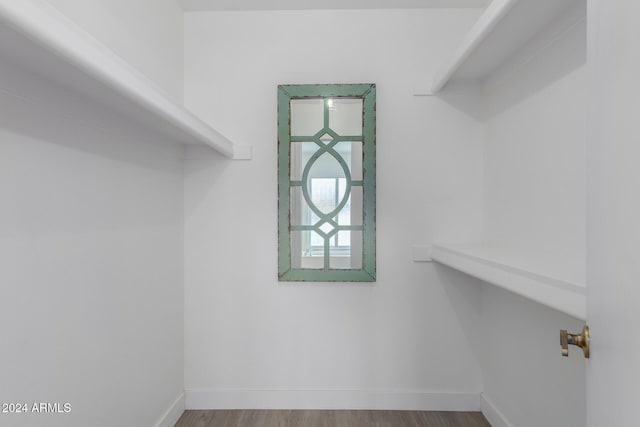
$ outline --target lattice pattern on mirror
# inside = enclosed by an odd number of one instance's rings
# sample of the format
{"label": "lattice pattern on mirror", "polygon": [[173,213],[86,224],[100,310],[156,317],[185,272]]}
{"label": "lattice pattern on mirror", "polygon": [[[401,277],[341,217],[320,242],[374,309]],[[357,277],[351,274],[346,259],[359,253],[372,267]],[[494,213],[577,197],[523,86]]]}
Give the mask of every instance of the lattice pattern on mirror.
{"label": "lattice pattern on mirror", "polygon": [[283,85],[278,87],[278,113],[279,279],[283,281],[375,281],[376,254],[375,241],[375,100],[376,88],[374,84],[356,84],[352,85]]}

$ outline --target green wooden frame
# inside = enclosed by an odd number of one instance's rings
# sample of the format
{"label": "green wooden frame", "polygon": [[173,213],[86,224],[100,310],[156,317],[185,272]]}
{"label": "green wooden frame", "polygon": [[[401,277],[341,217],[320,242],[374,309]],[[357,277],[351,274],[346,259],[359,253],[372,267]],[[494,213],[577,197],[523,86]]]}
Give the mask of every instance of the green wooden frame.
{"label": "green wooden frame", "polygon": [[[278,276],[280,281],[325,281],[372,282],[376,280],[376,231],[375,220],[376,210],[375,179],[376,157],[375,153],[376,139],[376,84],[328,84],[324,85],[278,85],[278,246]],[[291,231],[314,229],[314,226],[292,226],[290,219],[290,192],[292,186],[302,186],[303,193],[309,191],[304,183],[307,175],[303,174],[302,181],[291,181],[291,142],[315,142],[320,148],[315,156],[331,151],[333,146],[340,141],[351,141],[362,140],[362,180],[354,181],[347,175],[347,188],[354,186],[362,186],[363,194],[363,216],[362,225],[353,225],[340,229],[362,230],[362,269],[329,269],[328,252],[329,237],[325,237],[325,260],[323,269],[292,268],[291,239]],[[361,98],[363,102],[363,120],[362,137],[339,136],[329,128],[329,98]],[[324,99],[324,128],[315,135],[291,137],[291,123],[290,100],[306,98]],[[328,133],[334,139],[325,145],[319,138]],[[305,169],[308,174],[309,165]],[[334,212],[339,211],[339,206]]]}

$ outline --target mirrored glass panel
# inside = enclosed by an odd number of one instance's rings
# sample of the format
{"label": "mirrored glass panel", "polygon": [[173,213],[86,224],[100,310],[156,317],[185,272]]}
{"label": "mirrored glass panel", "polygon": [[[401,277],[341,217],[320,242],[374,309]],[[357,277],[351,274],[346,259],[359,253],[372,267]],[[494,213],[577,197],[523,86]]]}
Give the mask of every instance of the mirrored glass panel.
{"label": "mirrored glass panel", "polygon": [[329,265],[331,269],[362,269],[362,231],[352,230],[354,231],[339,231],[337,238],[339,245],[334,246],[329,248],[330,252],[330,263]]}
{"label": "mirrored glass panel", "polygon": [[314,135],[324,127],[324,104],[323,99],[292,99],[290,104],[291,112],[291,135],[295,136]]}
{"label": "mirrored glass panel", "polygon": [[363,105],[361,98],[331,98],[328,100],[329,122],[330,128],[340,135],[351,136],[358,136],[362,135]]}

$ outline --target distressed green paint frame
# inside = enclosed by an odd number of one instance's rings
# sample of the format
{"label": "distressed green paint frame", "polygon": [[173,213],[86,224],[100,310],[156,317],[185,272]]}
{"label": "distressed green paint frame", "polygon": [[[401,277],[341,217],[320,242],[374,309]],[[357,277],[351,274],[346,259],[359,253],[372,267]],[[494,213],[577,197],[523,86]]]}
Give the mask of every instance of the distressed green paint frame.
{"label": "distressed green paint frame", "polygon": [[[376,281],[376,182],[376,149],[376,84],[328,84],[324,85],[278,85],[278,273],[279,281],[325,281],[372,282]],[[325,261],[324,269],[304,269],[292,268],[291,255],[291,230],[309,229],[309,226],[290,226],[290,187],[301,185],[301,181],[292,181],[290,177],[291,155],[291,142],[314,140],[308,137],[291,137],[290,104],[291,99],[318,98],[325,98],[325,109],[327,98],[361,98],[363,102],[363,121],[362,144],[363,157],[362,168],[363,181],[351,181],[350,185],[362,185],[363,192],[362,257],[362,269],[330,269]],[[333,135],[336,134],[328,128],[328,115],[325,111],[324,129],[317,133],[317,137],[328,131]],[[329,145],[342,141],[356,140],[353,137],[338,136]]]}

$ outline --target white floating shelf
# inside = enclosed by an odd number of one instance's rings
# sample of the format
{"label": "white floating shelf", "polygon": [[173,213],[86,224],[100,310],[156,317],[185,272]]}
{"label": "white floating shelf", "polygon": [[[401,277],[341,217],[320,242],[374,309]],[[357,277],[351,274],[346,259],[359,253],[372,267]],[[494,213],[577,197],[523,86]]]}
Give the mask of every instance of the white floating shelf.
{"label": "white floating shelf", "polygon": [[434,244],[432,254],[433,260],[492,284],[513,292],[526,298],[568,314],[579,319],[586,320],[586,287],[582,284],[575,283],[524,268],[513,261],[513,256],[501,256],[499,251],[492,249],[487,249],[480,245],[468,245],[467,246]]}
{"label": "white floating shelf", "polygon": [[228,158],[247,158],[251,151],[249,147],[237,147],[224,136],[169,97],[151,81],[47,3],[33,0],[0,0],[0,61],[14,61],[64,87],[81,94],[87,99],[112,109],[154,131],[180,143],[208,145]]}
{"label": "white floating shelf", "polygon": [[565,11],[570,7],[586,0],[493,0],[489,5],[452,54],[437,70],[435,74],[424,90],[418,91],[415,95],[433,95],[440,91],[450,80],[484,80],[495,71],[540,31],[550,24]]}

